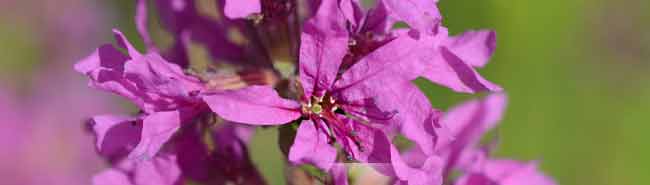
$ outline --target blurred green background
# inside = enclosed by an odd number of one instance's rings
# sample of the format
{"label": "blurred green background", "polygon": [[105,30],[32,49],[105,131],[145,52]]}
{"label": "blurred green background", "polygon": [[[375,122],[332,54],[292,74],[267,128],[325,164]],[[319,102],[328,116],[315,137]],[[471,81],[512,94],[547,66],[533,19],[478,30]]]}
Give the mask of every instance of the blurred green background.
{"label": "blurred green background", "polygon": [[[519,1],[507,0],[441,0],[440,7],[445,19],[444,23],[454,35],[465,30],[487,28],[496,30],[498,39],[496,54],[486,68],[479,71],[487,78],[503,86],[510,97],[508,111],[501,126],[497,129],[501,142],[498,155],[523,160],[539,160],[542,168],[563,185],[631,185],[650,184],[650,68],[650,0],[592,0],[588,1],[572,0]],[[2,84],[10,84],[20,92],[21,83],[27,83],[48,56],[41,44],[39,21],[28,17],[41,15],[28,13],[41,11],[43,7],[21,6],[22,10],[0,13],[0,76]],[[252,150],[253,157],[272,184],[284,184],[279,151],[276,147],[275,132],[271,130],[263,130],[254,138]],[[121,1],[99,2],[109,17],[101,24],[107,29],[99,32],[92,44],[97,45],[111,41],[110,27],[120,28],[134,41],[136,36],[132,18],[134,10],[132,2]],[[446,89],[422,81],[418,81],[436,107],[445,109],[473,96],[455,94]],[[78,48],[80,58],[91,52],[92,48]],[[66,11],[66,6],[55,9],[43,8],[49,11]]]}

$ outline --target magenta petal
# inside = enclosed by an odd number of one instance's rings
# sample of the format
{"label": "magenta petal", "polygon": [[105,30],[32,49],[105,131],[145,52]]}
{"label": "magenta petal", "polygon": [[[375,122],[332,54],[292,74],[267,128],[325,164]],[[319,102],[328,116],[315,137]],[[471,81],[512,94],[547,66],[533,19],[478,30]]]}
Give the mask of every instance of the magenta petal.
{"label": "magenta petal", "polygon": [[456,91],[460,92],[473,93],[485,91],[502,91],[501,87],[486,80],[470,65],[465,62],[455,54],[445,47],[440,47],[439,50],[440,53],[431,58],[426,64],[426,72],[422,75],[427,79],[435,83],[448,87]]}
{"label": "magenta petal", "polygon": [[147,0],[137,0],[136,5],[136,14],[134,18],[136,25],[137,30],[140,36],[143,40],[147,48],[147,50],[151,51],[155,51],[157,50],[152,39],[151,38],[149,34],[148,25],[148,17]]}
{"label": "magenta petal", "polygon": [[428,34],[435,34],[435,31],[439,23],[442,18],[435,1],[431,0],[383,0],[382,2],[385,4],[392,14],[398,20],[406,22],[411,28],[419,30],[421,32]]}
{"label": "magenta petal", "polygon": [[444,146],[441,146],[440,153],[446,157],[446,168],[449,170],[456,166],[467,164],[472,160],[470,156],[473,152],[475,145],[478,144],[483,135],[492,128],[496,126],[505,110],[507,100],[504,94],[497,93],[489,96],[481,100],[474,100],[453,108],[443,116],[441,123],[450,129],[450,133],[455,139]]}
{"label": "magenta petal", "polygon": [[225,3],[224,12],[227,17],[232,19],[241,18],[245,18],[251,14],[256,13],[260,13],[261,11],[261,5],[260,0],[226,0]]}
{"label": "magenta petal", "polygon": [[289,156],[290,161],[295,164],[312,164],[324,170],[328,170],[333,164],[337,155],[337,150],[328,143],[328,136],[316,129],[313,122],[309,120],[306,120],[301,123],[299,128],[298,128],[294,142],[290,149]]}
{"label": "magenta petal", "polygon": [[442,170],[442,160],[435,156],[428,157],[418,163],[410,164],[406,162],[397,149],[391,142],[387,136],[377,129],[374,134],[374,138],[372,142],[373,148],[366,152],[365,151],[367,158],[360,160],[371,165],[377,170],[385,175],[395,177],[398,182],[402,182],[402,184],[425,184],[440,185],[442,182],[441,174]]}
{"label": "magenta petal", "polygon": [[300,81],[304,90],[304,94],[308,97],[312,95],[322,96],[323,91],[329,89],[336,78],[340,66],[344,57],[347,53],[348,45],[348,34],[345,25],[345,20],[335,0],[325,0],[321,5],[316,16],[311,19],[305,24],[303,32],[301,35],[300,56]]}
{"label": "magenta petal", "polygon": [[116,40],[119,46],[127,50],[129,56],[134,57],[140,56],[141,54],[128,40],[121,31],[117,30],[118,29],[113,29],[113,32]]}
{"label": "magenta petal", "polygon": [[490,160],[485,163],[484,168],[479,171],[471,173],[461,177],[454,185],[490,185],[494,184],[505,185],[556,185],[556,182],[538,170],[537,164],[533,162],[531,163],[525,163],[509,160]]}
{"label": "magenta petal", "polygon": [[478,67],[482,67],[486,65],[494,52],[496,48],[496,32],[489,30],[481,30],[477,31],[469,31],[462,34],[458,36],[451,37],[442,44],[447,46],[451,52],[455,54],[461,59],[467,63],[473,66]]}
{"label": "magenta petal", "polygon": [[282,98],[278,94],[271,86],[251,86],[241,89],[218,92],[204,96],[203,99],[216,114],[225,119],[233,122],[257,125],[275,125],[284,124],[297,119],[301,116],[300,105],[296,102]]}
{"label": "magenta petal", "polygon": [[348,185],[348,173],[345,164],[337,163],[338,164],[334,164],[329,171],[329,173],[332,177],[332,179],[334,183],[333,185]]}
{"label": "magenta petal", "polygon": [[202,85],[200,81],[193,77],[185,75],[182,69],[177,65],[166,61],[159,55],[155,53],[151,53],[134,59],[125,64],[125,77],[134,82],[140,90],[150,93],[154,93],[165,96],[179,98],[188,97],[190,92],[202,90]]}
{"label": "magenta petal", "polygon": [[137,164],[135,170],[133,179],[137,185],[179,185],[183,184],[181,178],[181,171],[177,163],[176,156],[166,155],[161,155],[163,156],[156,157],[150,160]]}
{"label": "magenta petal", "polygon": [[91,126],[96,136],[96,146],[100,154],[106,157],[111,161],[116,162],[129,153],[138,143],[142,129],[141,125],[136,124],[137,118],[126,116],[97,116],[92,119]]}
{"label": "magenta petal", "polygon": [[92,185],[134,185],[126,174],[116,169],[109,169],[96,174],[92,179]]}
{"label": "magenta petal", "polygon": [[369,81],[379,84],[386,82],[391,83],[391,81],[408,80],[413,79],[420,73],[421,66],[414,66],[415,63],[410,61],[414,60],[416,46],[418,45],[417,41],[407,36],[402,36],[393,40],[364,57],[344,73],[341,76],[334,86],[335,90],[340,90]]}
{"label": "magenta petal", "polygon": [[[441,124],[446,125],[455,139],[454,144],[473,144],[478,142],[481,136],[485,134],[489,130],[495,127],[499,122],[505,110],[507,102],[507,98],[504,94],[496,93],[489,96],[481,100],[475,100],[466,102],[458,106],[452,108],[445,114],[441,120]],[[464,146],[461,148],[470,147],[468,146]]]}
{"label": "magenta petal", "polygon": [[140,142],[128,156],[129,159],[140,160],[144,160],[152,158],[162,147],[180,127],[180,116],[178,111],[171,111],[167,112],[157,112],[147,116],[143,118],[142,122],[143,126]]}

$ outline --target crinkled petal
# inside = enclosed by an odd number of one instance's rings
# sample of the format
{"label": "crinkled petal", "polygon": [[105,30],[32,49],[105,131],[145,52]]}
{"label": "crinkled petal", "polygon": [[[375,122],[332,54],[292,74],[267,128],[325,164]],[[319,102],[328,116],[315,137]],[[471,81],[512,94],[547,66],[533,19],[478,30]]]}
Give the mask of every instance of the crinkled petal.
{"label": "crinkled petal", "polygon": [[435,30],[436,30],[439,23],[442,18],[435,1],[431,0],[381,0],[387,7],[395,18],[398,20],[406,22],[410,27],[420,31],[426,34],[435,34]]}
{"label": "crinkled petal", "polygon": [[415,66],[408,60],[411,60],[419,42],[407,36],[402,36],[393,40],[369,54],[363,58],[342,74],[340,79],[335,82],[334,91],[339,91],[368,81],[372,81],[377,84],[398,80],[410,80],[417,77],[420,66]]}
{"label": "crinkled petal", "polygon": [[[407,78],[401,78],[384,74],[379,76],[370,78],[367,80],[359,82],[340,91],[342,102],[366,102],[364,103],[352,103],[352,105],[344,105],[343,108],[348,112],[357,116],[366,118],[373,123],[380,123],[384,122],[383,129],[390,132],[390,130],[399,129],[400,133],[420,146],[429,154],[433,153],[434,148],[437,142],[450,139],[443,124],[438,123],[439,111],[433,109],[428,99],[420,90],[420,89]],[[389,117],[389,112],[394,112]],[[359,101],[369,99],[371,101]],[[360,63],[356,65],[361,65],[366,63]]]}
{"label": "crinkled petal", "polygon": [[488,81],[481,76],[472,66],[465,62],[455,54],[445,47],[441,47],[438,49],[439,53],[436,53],[432,56],[423,58],[424,62],[423,66],[426,70],[422,76],[433,82],[447,87],[458,92],[473,93],[487,91],[502,91],[501,87]]}
{"label": "crinkled petal", "polygon": [[496,32],[489,30],[480,30],[478,31],[469,31],[457,36],[450,37],[443,43],[451,52],[455,54],[461,59],[465,62],[473,66],[478,67],[483,67],[486,65],[493,54],[496,48]]}
{"label": "crinkled petal", "polygon": [[202,90],[201,82],[197,79],[193,77],[185,75],[182,69],[177,65],[167,62],[159,55],[155,53],[147,54],[126,63],[124,67],[125,69],[125,77],[136,84],[139,89],[143,91],[161,96],[167,96],[173,98],[178,98],[189,97],[190,92]]}
{"label": "crinkled petal", "polygon": [[245,18],[252,14],[257,13],[261,13],[261,4],[260,0],[226,0],[225,3],[224,12],[227,17],[232,19],[241,18]]}
{"label": "crinkled petal", "polygon": [[344,57],[347,53],[348,45],[348,35],[345,26],[345,20],[339,8],[336,0],[324,0],[319,9],[317,15],[308,21],[305,25],[301,35],[300,56],[300,81],[304,90],[304,94],[308,97],[312,95],[323,96],[323,91],[328,90],[332,86]]}
{"label": "crinkled petal", "polygon": [[299,128],[298,128],[294,142],[289,151],[289,161],[295,164],[312,164],[326,171],[330,169],[336,158],[337,154],[337,150],[328,143],[328,136],[323,133],[323,132],[316,129],[315,123],[309,120],[306,120],[301,123]]}
{"label": "crinkled petal", "polygon": [[159,111],[164,111],[178,108],[179,104],[184,104],[194,100],[194,98],[189,97],[191,92],[200,91],[203,87],[199,80],[193,77],[184,74],[180,67],[166,61],[156,53],[142,55],[133,48],[119,31],[115,30],[119,45],[129,50],[128,56],[123,54],[113,47],[109,45],[105,45],[96,50],[92,55],[84,59],[75,65],[76,70],[86,75],[90,78],[90,85],[96,88],[109,91],[127,98],[137,105],[141,109],[148,113]]}
{"label": "crinkled petal", "polygon": [[151,158],[155,156],[156,154],[180,127],[181,120],[180,119],[180,115],[178,111],[171,111],[167,112],[158,112],[148,115],[143,118],[142,125],[143,123],[140,142],[138,144],[128,156],[129,159],[138,160],[146,160]]}
{"label": "crinkled petal", "polygon": [[257,125],[275,125],[284,124],[297,119],[301,116],[300,105],[296,102],[282,98],[278,94],[271,86],[251,86],[237,90],[230,90],[206,95],[202,98],[216,114],[225,119],[233,122]]}

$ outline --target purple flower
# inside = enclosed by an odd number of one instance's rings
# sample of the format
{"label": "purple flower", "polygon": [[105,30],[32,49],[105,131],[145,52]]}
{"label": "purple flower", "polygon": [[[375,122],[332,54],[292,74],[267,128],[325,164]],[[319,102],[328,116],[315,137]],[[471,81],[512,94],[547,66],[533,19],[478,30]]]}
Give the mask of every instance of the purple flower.
{"label": "purple flower", "polygon": [[86,75],[91,79],[90,86],[100,89],[109,91],[127,98],[136,104],[142,111],[137,117],[123,116],[98,116],[93,119],[93,129],[97,135],[97,146],[102,154],[115,157],[123,155],[125,151],[114,151],[114,145],[132,144],[133,149],[127,153],[129,158],[152,157],[181,125],[181,123],[195,116],[205,108],[197,96],[205,87],[199,79],[185,75],[182,69],[176,65],[165,61],[161,56],[155,53],[142,54],[135,50],[119,31],[115,30],[116,37],[120,46],[128,51],[128,55],[124,55],[111,45],[105,45],[99,48],[90,56],[75,65],[76,70]]}
{"label": "purple flower", "polygon": [[298,102],[282,98],[269,86],[255,86],[238,90],[215,93],[204,98],[213,111],[225,119],[236,122],[260,125],[273,125],[284,124],[302,118],[295,140],[289,155],[290,160],[297,163],[307,162],[324,169],[329,169],[335,160],[337,152],[330,144],[337,141],[348,155],[356,159],[364,159],[364,152],[372,151],[374,146],[369,145],[375,135],[376,126],[390,119],[396,113],[379,110],[373,103],[373,97],[355,89],[357,84],[361,84],[374,76],[373,70],[363,65],[353,68],[342,74],[341,78],[337,79],[340,65],[347,52],[348,36],[344,20],[334,1],[324,1],[315,17],[306,23],[301,37],[300,60],[300,84],[302,88]]}
{"label": "purple flower", "polygon": [[135,20],[138,32],[144,41],[149,52],[162,52],[163,57],[169,61],[175,63],[184,68],[189,67],[189,55],[187,52],[189,42],[195,42],[207,48],[212,58],[216,61],[223,61],[236,63],[240,63],[246,59],[245,47],[235,42],[229,38],[228,30],[233,29],[239,30],[245,32],[241,22],[225,20],[214,20],[207,16],[200,14],[197,9],[194,0],[156,0],[155,4],[164,29],[171,33],[174,39],[174,43],[171,48],[165,48],[161,51],[154,43],[149,34],[148,27],[148,19],[147,15],[148,9],[146,0],[137,0],[137,6]]}
{"label": "purple flower", "polygon": [[455,183],[455,185],[488,185],[492,184],[507,185],[555,185],[556,183],[551,179],[538,170],[538,166],[535,162],[523,163],[518,161],[508,160],[501,160],[491,159],[482,162],[482,164],[474,170],[460,177]]}
{"label": "purple flower", "polygon": [[[112,167],[96,175],[93,181],[94,185],[112,184],[121,185],[146,185],[150,184],[179,185],[187,181],[205,184],[225,184],[229,183],[246,184],[266,184],[249,158],[246,145],[253,131],[251,127],[230,123],[220,123],[217,129],[207,135],[204,129],[209,126],[210,122],[202,122],[202,124],[193,124],[182,128],[173,139],[168,142],[165,149],[151,159],[139,161],[131,160],[121,160]],[[209,144],[205,142],[206,136],[210,140]]]}
{"label": "purple flower", "polygon": [[177,157],[173,155],[159,155],[152,159],[138,163],[134,163],[130,161],[125,161],[118,165],[119,167],[106,170],[96,175],[92,180],[92,185],[179,185],[184,183],[179,178],[181,175],[181,171],[177,163]]}
{"label": "purple flower", "polygon": [[[439,142],[435,149],[433,150],[434,154],[426,154],[420,147],[415,147],[408,151],[402,154],[401,158],[409,164],[420,164],[427,160],[432,156],[441,157],[444,168],[442,172],[442,177],[449,178],[453,170],[459,170],[464,174],[455,184],[462,185],[507,184],[511,185],[524,184],[554,185],[553,181],[548,178],[536,169],[536,165],[532,163],[527,164],[510,160],[501,160],[489,159],[489,151],[490,147],[482,147],[478,146],[480,140],[485,133],[495,126],[500,120],[504,111],[506,103],[506,95],[497,93],[480,100],[469,101],[459,106],[453,108],[441,118],[441,124],[447,125],[449,133],[453,139]],[[529,181],[522,181],[525,179],[529,179]]]}

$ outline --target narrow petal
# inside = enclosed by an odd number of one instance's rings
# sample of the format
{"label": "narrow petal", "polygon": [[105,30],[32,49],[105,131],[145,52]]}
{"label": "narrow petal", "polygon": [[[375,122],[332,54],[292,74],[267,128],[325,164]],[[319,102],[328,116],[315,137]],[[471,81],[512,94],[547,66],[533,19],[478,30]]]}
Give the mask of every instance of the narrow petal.
{"label": "narrow petal", "polygon": [[309,120],[305,120],[300,124],[293,144],[290,149],[289,156],[289,161],[295,164],[312,164],[326,171],[330,169],[336,158],[337,154],[337,150],[328,143],[328,136],[322,132],[317,130],[313,122]]}
{"label": "narrow petal", "polygon": [[339,8],[336,0],[324,0],[319,9],[317,15],[308,21],[305,25],[301,35],[300,56],[300,80],[306,97],[312,96],[310,95],[322,96],[324,90],[328,90],[332,86],[344,57],[347,53],[348,45],[348,34],[345,25],[345,20]]}
{"label": "narrow petal", "polygon": [[486,80],[470,65],[465,62],[455,54],[445,47],[440,47],[438,53],[424,60],[426,71],[422,76],[433,82],[450,88],[453,90],[460,92],[473,93],[487,91],[502,91],[501,87]]}
{"label": "narrow petal", "polygon": [[203,99],[216,114],[225,119],[233,122],[257,125],[275,125],[284,124],[297,119],[301,116],[300,105],[296,102],[282,98],[278,94],[271,86],[251,86],[243,89],[218,92],[204,96]]}
{"label": "narrow petal", "polygon": [[113,32],[116,40],[119,46],[127,50],[129,56],[133,57],[137,57],[141,55],[142,55],[128,40],[124,34],[120,31],[116,29],[113,29]]}
{"label": "narrow petal", "polygon": [[343,15],[346,19],[348,23],[352,25],[355,30],[360,25],[363,18],[364,14],[362,10],[360,2],[357,0],[340,0],[339,5]]}
{"label": "narrow petal", "polygon": [[156,154],[162,147],[180,127],[180,116],[178,111],[171,111],[167,112],[158,112],[147,116],[143,118],[142,124],[142,128],[141,138],[139,143],[129,155],[128,158],[135,160],[145,160],[153,158]]}
{"label": "narrow petal", "polygon": [[157,50],[149,34],[148,25],[148,15],[147,0],[137,0],[136,5],[136,13],[134,18],[136,25],[137,30],[140,36],[143,40],[145,45],[149,51],[157,51]]}
{"label": "narrow petal", "polygon": [[227,17],[232,19],[241,18],[245,18],[250,15],[254,13],[261,13],[261,4],[260,0],[226,0],[225,3],[224,12]]}
{"label": "narrow petal", "polygon": [[477,31],[469,31],[457,36],[451,37],[443,43],[451,52],[455,54],[461,59],[467,63],[475,67],[484,67],[487,63],[493,54],[496,48],[496,32],[489,30],[481,30]]}

